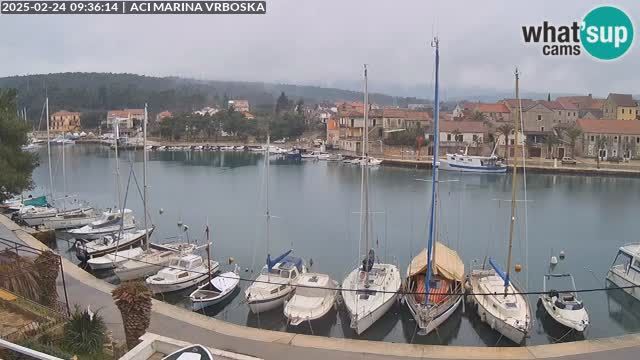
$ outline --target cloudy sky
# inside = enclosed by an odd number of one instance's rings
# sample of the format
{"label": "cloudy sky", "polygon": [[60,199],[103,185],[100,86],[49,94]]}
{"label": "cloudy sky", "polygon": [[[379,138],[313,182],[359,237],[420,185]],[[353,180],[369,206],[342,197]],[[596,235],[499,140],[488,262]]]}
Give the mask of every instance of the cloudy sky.
{"label": "cloudy sky", "polygon": [[[370,83],[373,90],[399,95],[413,95],[424,97],[433,76],[433,52],[428,43],[435,32],[441,39],[443,91],[451,91],[510,90],[513,86],[513,67],[520,66],[524,90],[557,93],[592,93],[602,95],[611,92],[640,93],[638,82],[640,55],[636,22],[635,45],[623,58],[612,62],[600,62],[586,56],[543,57],[540,45],[524,45],[520,26],[541,24],[545,20],[560,25],[578,21],[592,8],[606,3],[599,1],[567,1],[547,0],[527,1],[498,0],[468,1],[451,0],[443,1],[407,0],[392,1],[338,0],[267,0],[267,15],[148,15],[72,16],[50,15],[30,16],[0,15],[0,52],[3,56],[0,76],[70,71],[125,72],[161,76],[175,75],[203,79],[259,81],[358,88],[362,63],[370,63]],[[640,3],[636,1],[618,1],[610,4],[623,8],[634,21],[640,20]]]}

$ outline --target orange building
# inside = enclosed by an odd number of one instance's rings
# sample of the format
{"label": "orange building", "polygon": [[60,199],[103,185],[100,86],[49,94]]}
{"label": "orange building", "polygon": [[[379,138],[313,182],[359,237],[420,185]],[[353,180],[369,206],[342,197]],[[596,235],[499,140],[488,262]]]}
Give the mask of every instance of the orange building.
{"label": "orange building", "polygon": [[75,132],[81,130],[81,121],[79,112],[70,112],[63,110],[56,112],[50,116],[50,130],[54,132]]}

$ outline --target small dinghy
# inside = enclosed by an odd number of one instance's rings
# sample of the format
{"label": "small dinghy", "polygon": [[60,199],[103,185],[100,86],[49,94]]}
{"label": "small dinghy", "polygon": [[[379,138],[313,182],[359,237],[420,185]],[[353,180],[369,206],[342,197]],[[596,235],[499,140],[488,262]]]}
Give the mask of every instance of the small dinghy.
{"label": "small dinghy", "polygon": [[[577,298],[575,283],[571,274],[545,274],[543,282],[543,289],[544,293],[539,296],[540,302],[544,307],[548,314],[558,323],[579,332],[583,332],[589,324],[589,317],[582,301]],[[573,290],[560,292],[556,290],[548,290],[548,282],[553,279],[557,281],[563,279],[569,279]]]}
{"label": "small dinghy", "polygon": [[230,296],[238,286],[240,280],[238,267],[236,264],[234,271],[226,272],[219,275],[210,280],[211,281],[201,286],[189,295],[191,303],[191,307],[193,311],[197,311],[209,306],[222,302]]}
{"label": "small dinghy", "polygon": [[210,351],[205,347],[201,345],[195,344],[197,345],[191,345],[187,347],[178,350],[162,358],[162,360],[213,360],[214,358]]}
{"label": "small dinghy", "polygon": [[92,270],[106,270],[115,268],[119,265],[127,261],[132,258],[138,257],[143,253],[143,249],[139,247],[134,248],[125,250],[118,251],[114,253],[92,258],[86,261],[87,263]]}
{"label": "small dinghy", "polygon": [[324,316],[335,307],[336,298],[338,293],[338,283],[325,274],[313,273],[306,273],[301,275],[296,286],[294,296],[289,300],[285,302],[284,315],[288,318],[291,325],[296,326],[304,322],[309,322]]}

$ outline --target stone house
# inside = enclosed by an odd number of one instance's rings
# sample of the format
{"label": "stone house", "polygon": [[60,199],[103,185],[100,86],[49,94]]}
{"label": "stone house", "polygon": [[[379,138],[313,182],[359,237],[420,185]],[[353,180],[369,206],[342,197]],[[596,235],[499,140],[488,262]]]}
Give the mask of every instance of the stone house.
{"label": "stone house", "polygon": [[[580,119],[577,123],[583,134],[577,143],[576,148],[577,152],[582,156],[587,157],[595,157],[599,154],[600,158],[604,160],[611,158],[617,158],[636,159],[640,158],[640,121],[616,120],[601,119],[597,120],[589,119]],[[599,138],[604,138],[604,145],[599,150],[597,143]]]}
{"label": "stone house", "polygon": [[61,132],[63,133],[80,131],[81,127],[81,114],[78,112],[71,112],[63,110],[53,113],[50,117],[50,130],[53,132]]}
{"label": "stone house", "polygon": [[640,115],[637,104],[630,94],[622,94],[610,93],[604,103],[603,108],[603,118],[609,119],[626,120],[636,120],[639,114]]}

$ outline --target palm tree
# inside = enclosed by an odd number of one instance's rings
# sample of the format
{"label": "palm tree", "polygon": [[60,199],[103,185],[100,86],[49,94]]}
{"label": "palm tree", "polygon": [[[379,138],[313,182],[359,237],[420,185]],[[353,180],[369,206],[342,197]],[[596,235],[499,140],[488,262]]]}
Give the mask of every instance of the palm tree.
{"label": "palm tree", "polygon": [[497,129],[498,133],[502,134],[505,138],[505,159],[508,159],[509,155],[508,148],[509,150],[509,138],[510,134],[514,131],[514,125],[510,123],[505,123],[500,125]]}
{"label": "palm tree", "polygon": [[571,150],[572,157],[575,157],[575,148],[577,139],[581,136],[583,132],[582,131],[581,129],[575,126],[569,126],[571,127],[567,127],[562,130],[563,135],[567,137]]}
{"label": "palm tree", "polygon": [[41,304],[46,306],[55,308],[58,304],[58,295],[56,281],[58,277],[60,266],[60,258],[51,251],[49,250],[41,253],[34,261],[34,265],[38,273],[39,278],[40,296],[39,296]]}
{"label": "palm tree", "polygon": [[603,136],[598,135],[596,138],[596,157],[597,169],[600,169],[600,153],[601,149],[604,149],[607,143],[606,138]]}
{"label": "palm tree", "polygon": [[123,283],[112,291],[112,296],[121,314],[123,321],[127,345],[130,350],[139,343],[139,339],[146,331],[150,323],[152,301],[152,294],[142,281],[129,281]]}
{"label": "palm tree", "polygon": [[16,294],[38,303],[41,290],[38,271],[34,265],[32,260],[26,257],[22,257],[9,250],[0,252],[0,287],[8,290]]}
{"label": "palm tree", "polygon": [[553,151],[555,146],[559,143],[559,139],[558,136],[552,133],[544,137],[544,142],[547,148],[547,157],[545,158],[552,158],[553,156]]}

